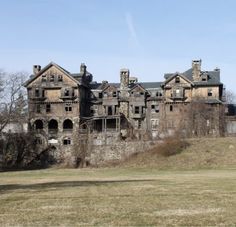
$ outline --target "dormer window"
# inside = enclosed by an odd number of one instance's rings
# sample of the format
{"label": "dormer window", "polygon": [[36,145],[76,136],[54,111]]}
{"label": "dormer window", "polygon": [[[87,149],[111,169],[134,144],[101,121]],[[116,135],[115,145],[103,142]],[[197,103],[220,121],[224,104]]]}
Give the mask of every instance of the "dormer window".
{"label": "dormer window", "polygon": [[208,89],[208,97],[214,96],[213,95],[212,89]]}
{"label": "dormer window", "polygon": [[203,74],[202,77],[202,81],[207,81],[208,80],[208,76],[205,74]]}
{"label": "dormer window", "polygon": [[180,83],[180,78],[178,77],[175,78],[175,83]]}
{"label": "dormer window", "polygon": [[156,96],[158,97],[162,97],[162,93],[158,91],[157,93],[156,91]]}

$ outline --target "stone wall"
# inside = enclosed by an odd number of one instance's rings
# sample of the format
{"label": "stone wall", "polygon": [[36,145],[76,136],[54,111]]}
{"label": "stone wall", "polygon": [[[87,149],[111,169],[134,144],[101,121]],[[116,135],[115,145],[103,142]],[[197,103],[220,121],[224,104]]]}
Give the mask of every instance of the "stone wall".
{"label": "stone wall", "polygon": [[105,137],[104,134],[100,134],[95,135],[91,135],[90,138],[90,145],[88,151],[87,158],[86,158],[90,163],[91,165],[98,166],[104,164],[105,162],[121,160],[129,156],[134,153],[140,152],[144,152],[151,148],[155,143],[152,141],[123,141],[119,139],[119,135],[117,134],[118,135],[107,134]]}

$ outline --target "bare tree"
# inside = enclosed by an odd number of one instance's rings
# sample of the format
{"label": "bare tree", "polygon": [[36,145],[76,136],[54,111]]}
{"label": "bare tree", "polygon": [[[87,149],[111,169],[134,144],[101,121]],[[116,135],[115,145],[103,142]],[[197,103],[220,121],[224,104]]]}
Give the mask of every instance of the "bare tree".
{"label": "bare tree", "polygon": [[6,125],[13,121],[18,123],[22,122],[23,118],[25,115],[26,103],[25,92],[23,89],[22,84],[25,80],[26,76],[26,73],[21,72],[13,73],[7,73],[1,70],[0,71],[0,135],[6,126]]}
{"label": "bare tree", "polygon": [[225,93],[226,103],[229,104],[236,104],[236,95],[233,91],[227,90]]}

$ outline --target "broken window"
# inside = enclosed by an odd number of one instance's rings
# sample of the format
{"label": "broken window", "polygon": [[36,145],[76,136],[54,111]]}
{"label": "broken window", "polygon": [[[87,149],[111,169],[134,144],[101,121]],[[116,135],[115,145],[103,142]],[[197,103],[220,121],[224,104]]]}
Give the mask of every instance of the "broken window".
{"label": "broken window", "polygon": [[42,75],[42,79],[41,80],[42,82],[46,82],[47,80],[46,75]]}
{"label": "broken window", "polygon": [[69,96],[70,94],[70,90],[69,89],[65,89],[64,92],[64,96]]}
{"label": "broken window", "polygon": [[135,114],[139,114],[140,113],[140,109],[139,106],[135,106]]}
{"label": "broken window", "polygon": [[35,129],[43,129],[43,121],[39,119],[35,121],[34,124]]}
{"label": "broken window", "polygon": [[65,109],[66,112],[71,112],[72,111],[72,107],[70,106],[66,106]]}
{"label": "broken window", "polygon": [[50,82],[54,82],[55,76],[54,75],[50,75]]}
{"label": "broken window", "polygon": [[140,92],[140,95],[144,95],[144,92]]}
{"label": "broken window", "polygon": [[48,114],[51,110],[51,105],[50,104],[46,104],[46,111]]}
{"label": "broken window", "polygon": [[212,89],[208,89],[208,97],[212,96],[213,94]]}
{"label": "broken window", "polygon": [[99,92],[98,95],[99,98],[102,98],[103,97],[102,92]]}
{"label": "broken window", "polygon": [[117,92],[113,92],[112,96],[115,97],[117,97]]}
{"label": "broken window", "polygon": [[54,119],[53,119],[49,121],[48,125],[48,129],[51,130],[57,130],[58,128],[58,122]]}
{"label": "broken window", "polygon": [[35,97],[40,97],[40,92],[39,88],[36,88],[35,91]]}
{"label": "broken window", "polygon": [[58,82],[62,82],[63,80],[63,76],[62,75],[58,75]]}
{"label": "broken window", "polygon": [[113,110],[112,112],[112,106],[108,106],[108,115],[112,115],[113,113],[112,114]]}
{"label": "broken window", "polygon": [[173,106],[171,104],[169,109],[172,113],[173,109]]}
{"label": "broken window", "polygon": [[70,145],[71,143],[71,139],[69,138],[65,138],[63,141],[63,145]]}
{"label": "broken window", "polygon": [[175,78],[175,83],[180,83],[180,78],[178,77]]}
{"label": "broken window", "polygon": [[73,128],[73,123],[70,119],[66,119],[63,123],[63,129],[66,130],[64,129],[68,130],[72,130]]}

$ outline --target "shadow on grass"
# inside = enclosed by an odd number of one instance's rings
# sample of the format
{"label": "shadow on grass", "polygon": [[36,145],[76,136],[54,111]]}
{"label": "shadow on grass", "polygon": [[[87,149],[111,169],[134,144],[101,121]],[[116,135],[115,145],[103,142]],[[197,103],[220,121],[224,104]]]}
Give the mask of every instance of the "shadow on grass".
{"label": "shadow on grass", "polygon": [[10,191],[21,190],[32,190],[36,191],[49,190],[56,190],[60,188],[78,187],[100,186],[103,186],[109,184],[121,184],[126,183],[141,182],[156,181],[153,179],[146,179],[144,180],[123,180],[95,181],[69,181],[49,182],[44,183],[28,184],[14,184],[0,185],[0,194],[6,193]]}

